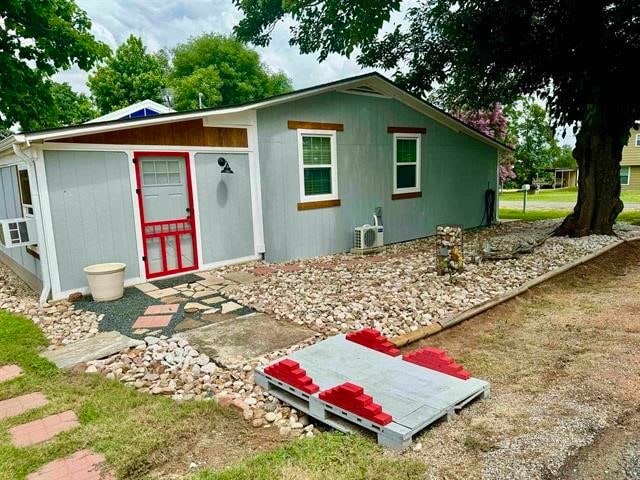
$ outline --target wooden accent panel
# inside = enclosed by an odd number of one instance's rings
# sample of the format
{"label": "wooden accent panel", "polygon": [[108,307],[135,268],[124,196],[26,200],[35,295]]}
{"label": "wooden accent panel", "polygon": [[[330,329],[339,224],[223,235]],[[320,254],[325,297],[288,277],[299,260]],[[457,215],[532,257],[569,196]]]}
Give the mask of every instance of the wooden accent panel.
{"label": "wooden accent panel", "polygon": [[288,122],[288,129],[310,129],[323,130],[340,131],[344,131],[344,124],[334,123],[311,122],[290,120]]}
{"label": "wooden accent panel", "polygon": [[194,146],[223,147],[248,147],[247,129],[243,128],[209,127],[204,127],[201,119],[192,120],[140,127],[131,126],[122,130],[75,136],[55,140],[56,142],[98,144],[151,145]]}
{"label": "wooden accent panel", "polygon": [[423,193],[419,192],[411,192],[409,193],[392,194],[392,200],[398,200],[416,198],[421,198]]}
{"label": "wooden accent panel", "polygon": [[426,134],[427,131],[426,128],[418,127],[405,127],[393,126],[389,126],[387,129],[387,133],[407,133],[422,134]]}
{"label": "wooden accent panel", "polygon": [[340,198],[336,200],[332,200],[309,202],[302,202],[297,204],[298,211],[324,208],[339,207],[341,204]]}

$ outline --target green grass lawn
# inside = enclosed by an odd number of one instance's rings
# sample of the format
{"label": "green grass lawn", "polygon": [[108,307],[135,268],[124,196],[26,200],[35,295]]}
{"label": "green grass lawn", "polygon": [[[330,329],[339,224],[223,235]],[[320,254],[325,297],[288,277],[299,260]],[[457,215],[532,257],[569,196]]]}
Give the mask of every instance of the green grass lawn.
{"label": "green grass lawn", "polygon": [[[87,448],[103,454],[120,479],[146,478],[152,468],[173,461],[185,466],[189,463],[184,456],[192,445],[210,438],[224,439],[223,448],[233,439],[243,445],[256,431],[231,411],[220,407],[214,402],[175,402],[168,398],[143,394],[114,380],[109,380],[99,375],[60,370],[36,354],[47,342],[41,331],[30,320],[0,310],[0,365],[16,363],[22,367],[24,375],[0,386],[0,400],[37,391],[43,392],[51,402],[46,406],[9,419],[0,420],[0,479],[22,479],[45,463]],[[299,440],[265,454],[259,455],[226,471],[218,472],[208,471],[195,475],[197,479],[326,478],[373,478],[378,479],[421,478],[425,467],[413,462],[383,455],[381,449],[371,441],[361,437],[336,434],[323,434],[314,438]],[[69,409],[76,411],[81,427],[63,433],[45,443],[25,448],[16,448],[11,445],[8,428]]]}
{"label": "green grass lawn", "polygon": [[[543,201],[548,202],[575,202],[577,198],[577,187],[572,188],[560,189],[545,189],[536,194],[529,194],[527,200],[531,202]],[[640,191],[622,191],[621,198],[624,202],[636,203],[640,203]],[[523,192],[503,192],[499,198],[503,201],[517,201],[522,202],[523,198]]]}
{"label": "green grass lawn", "polygon": [[[558,218],[562,218],[569,214],[571,210],[569,209],[559,209],[529,210],[524,214],[521,209],[499,209],[499,219],[520,219],[530,221]],[[623,212],[618,216],[617,221],[630,223],[636,225],[640,225],[640,211],[632,210],[631,211]]]}

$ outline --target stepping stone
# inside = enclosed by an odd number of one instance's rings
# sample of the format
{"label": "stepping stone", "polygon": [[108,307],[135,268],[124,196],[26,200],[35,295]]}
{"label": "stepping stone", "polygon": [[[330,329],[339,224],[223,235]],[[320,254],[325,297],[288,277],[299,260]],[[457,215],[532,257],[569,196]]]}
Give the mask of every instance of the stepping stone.
{"label": "stepping stone", "polygon": [[187,318],[176,325],[175,328],[176,331],[180,331],[189,330],[203,326],[206,324],[202,322],[191,318]]}
{"label": "stepping stone", "polygon": [[132,328],[136,329],[143,328],[159,328],[166,327],[170,322],[173,316],[174,315],[150,315],[146,316],[139,316],[136,320],[132,327]]}
{"label": "stepping stone", "polygon": [[199,282],[201,285],[206,286],[218,285],[219,284],[224,283],[225,279],[217,274],[212,273],[208,273],[203,280]]}
{"label": "stepping stone", "polygon": [[224,314],[232,312],[240,309],[244,307],[234,302],[227,302],[222,304],[221,309],[221,313]]}
{"label": "stepping stone", "polygon": [[377,255],[372,255],[374,256],[369,256],[365,257],[366,260],[370,262],[377,263],[382,262],[386,260],[385,257]]}
{"label": "stepping stone", "polygon": [[145,310],[144,315],[155,315],[168,314],[177,313],[179,306],[179,304],[162,304],[160,305],[151,305]]}
{"label": "stepping stone", "polygon": [[278,270],[277,268],[266,266],[260,266],[251,270],[251,274],[252,273],[256,275],[268,275],[277,272]]}
{"label": "stepping stone", "polygon": [[199,328],[177,334],[173,337],[186,339],[198,352],[208,355],[223,366],[232,367],[244,363],[249,359],[257,357],[276,350],[281,350],[314,336],[314,332],[307,328],[290,323],[277,321],[273,317],[263,314],[242,318],[232,318]]}
{"label": "stepping stone", "polygon": [[251,283],[259,280],[259,277],[249,272],[243,271],[238,271],[236,272],[230,272],[223,275],[224,278],[231,281],[242,284]]}
{"label": "stepping stone", "polygon": [[171,288],[167,288],[163,289],[158,289],[147,292],[146,293],[153,298],[158,299],[160,299],[171,295],[175,295],[179,293],[177,289]]}
{"label": "stepping stone", "polygon": [[220,296],[215,296],[215,297],[204,299],[201,301],[209,305],[221,303],[226,301],[226,299]]}
{"label": "stepping stone", "polygon": [[297,264],[289,264],[285,265],[278,266],[279,271],[289,272],[293,272],[297,271],[302,270],[301,266]]}
{"label": "stepping stone", "polygon": [[107,357],[119,352],[127,348],[134,347],[145,343],[144,342],[130,338],[116,331],[109,332],[101,332],[94,336],[68,345],[62,348],[41,353],[41,356],[56,364],[60,368],[69,368],[78,364]]}
{"label": "stepping stone", "polygon": [[181,291],[188,290],[189,288],[189,284],[185,283],[185,284],[178,285],[174,287],[172,287],[176,290]]}
{"label": "stepping stone", "polygon": [[19,366],[15,365],[6,365],[4,366],[0,366],[0,383],[11,380],[18,377],[22,374],[22,370]]}
{"label": "stepping stone", "polygon": [[172,304],[177,303],[179,304],[185,301],[184,297],[180,295],[173,295],[159,299],[162,303],[167,304]]}
{"label": "stepping stone", "polygon": [[49,403],[46,397],[41,392],[36,392],[11,398],[6,400],[0,401],[0,420],[3,419],[19,415],[27,411],[47,405]]}
{"label": "stepping stone", "polygon": [[194,299],[198,299],[204,297],[210,296],[215,294],[216,293],[214,290],[206,289],[207,290],[198,291],[191,297]]}
{"label": "stepping stone", "polygon": [[81,425],[72,409],[64,412],[45,417],[44,418],[14,427],[9,430],[11,437],[12,444],[17,447],[23,447],[47,441],[62,432],[70,430]]}
{"label": "stepping stone", "polygon": [[145,283],[141,284],[135,285],[135,288],[145,293],[147,293],[153,291],[158,290],[158,287],[150,283]]}
{"label": "stepping stone", "polygon": [[26,480],[115,480],[115,475],[110,471],[104,469],[105,461],[105,457],[89,450],[81,450],[67,457],[53,461],[45,465],[35,472],[28,475]]}
{"label": "stepping stone", "polygon": [[147,329],[137,329],[132,332],[136,335],[141,335],[145,334],[150,331]]}
{"label": "stepping stone", "polygon": [[331,269],[335,267],[335,264],[334,264],[330,262],[317,262],[312,264],[311,265],[312,268],[321,269]]}
{"label": "stepping stone", "polygon": [[185,305],[184,310],[187,313],[194,313],[200,311],[205,311],[211,308],[210,306],[195,302],[190,302]]}

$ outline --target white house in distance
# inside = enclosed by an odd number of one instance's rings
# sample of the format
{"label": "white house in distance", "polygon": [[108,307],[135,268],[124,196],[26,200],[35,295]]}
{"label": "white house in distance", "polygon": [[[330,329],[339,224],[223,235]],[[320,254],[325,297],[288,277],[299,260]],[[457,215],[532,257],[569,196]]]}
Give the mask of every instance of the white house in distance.
{"label": "white house in distance", "polygon": [[139,118],[149,117],[155,115],[175,112],[175,110],[151,100],[147,99],[109,113],[85,122],[86,123],[97,123],[116,120]]}

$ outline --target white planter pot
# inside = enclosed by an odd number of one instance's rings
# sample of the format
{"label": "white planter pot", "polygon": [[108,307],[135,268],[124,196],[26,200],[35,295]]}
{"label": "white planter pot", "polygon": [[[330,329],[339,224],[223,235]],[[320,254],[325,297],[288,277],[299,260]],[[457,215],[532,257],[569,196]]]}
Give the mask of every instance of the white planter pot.
{"label": "white planter pot", "polygon": [[102,264],[97,264],[85,267],[84,271],[86,275],[92,296],[95,301],[109,301],[118,299],[123,296],[124,288],[124,272],[127,265],[123,263],[106,263]]}

